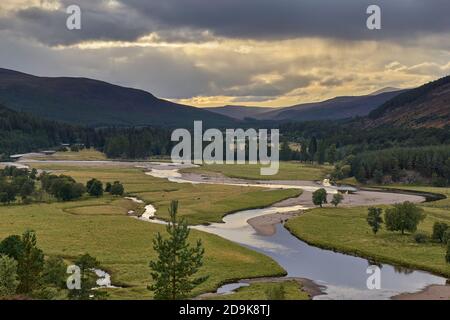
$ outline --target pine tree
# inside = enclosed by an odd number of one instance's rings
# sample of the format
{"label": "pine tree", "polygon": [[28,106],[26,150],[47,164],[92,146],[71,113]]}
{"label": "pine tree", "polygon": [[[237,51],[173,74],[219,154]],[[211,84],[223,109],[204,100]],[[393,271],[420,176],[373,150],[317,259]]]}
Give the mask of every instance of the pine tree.
{"label": "pine tree", "polygon": [[41,249],[37,248],[37,241],[35,233],[29,230],[22,235],[22,239],[23,249],[19,258],[18,263],[18,274],[20,282],[18,288],[18,293],[31,294],[33,290],[38,288],[40,285],[41,276],[44,266],[44,255]]}
{"label": "pine tree", "polygon": [[154,283],[149,289],[155,292],[155,299],[167,300],[185,299],[193,288],[206,280],[206,277],[193,278],[203,264],[204,249],[200,240],[197,241],[196,246],[191,247],[188,241],[190,231],[184,219],[177,221],[178,201],[172,201],[169,208],[170,220],[166,228],[169,237],[165,240],[159,232],[153,241],[154,245],[153,247],[158,255],[158,260],[150,262],[151,273]]}

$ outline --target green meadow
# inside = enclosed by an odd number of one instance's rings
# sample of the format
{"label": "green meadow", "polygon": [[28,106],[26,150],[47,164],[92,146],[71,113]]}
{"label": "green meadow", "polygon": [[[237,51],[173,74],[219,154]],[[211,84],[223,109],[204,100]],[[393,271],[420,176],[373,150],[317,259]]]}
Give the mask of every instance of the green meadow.
{"label": "green meadow", "polygon": [[[413,236],[409,234],[403,235],[397,232],[390,232],[383,228],[375,236],[366,222],[367,212],[367,207],[357,207],[353,208],[330,208],[314,209],[296,218],[289,220],[285,226],[300,239],[317,246],[342,252],[375,259],[381,262],[387,262],[404,266],[426,270],[450,277],[450,266],[445,260],[446,249],[444,245],[431,242],[424,244],[419,244],[414,241]],[[420,205],[427,215],[424,221],[418,226],[418,231],[424,232],[431,236],[433,224],[438,221],[450,224],[450,198],[450,188],[442,188],[401,186],[402,189],[439,193],[446,195],[447,199],[434,202],[424,203]],[[385,210],[388,206],[382,206]]]}
{"label": "green meadow", "polygon": [[[0,239],[12,234],[20,234],[27,229],[35,230],[38,237],[38,244],[47,255],[59,255],[70,261],[80,254],[88,253],[96,257],[111,275],[113,284],[123,288],[108,289],[111,299],[146,299],[152,297],[152,293],[146,289],[151,282],[149,262],[156,257],[152,247],[152,239],[159,232],[165,232],[164,226],[149,223],[127,216],[128,210],[143,211],[143,206],[124,199],[106,195],[99,198],[87,197],[77,201],[67,202],[55,202],[27,205],[19,205],[1,206]],[[299,190],[281,190],[269,191],[259,188],[181,184],[173,183],[146,175],[139,169],[116,166],[78,167],[61,164],[51,164],[35,163],[36,167],[70,175],[80,182],[85,182],[92,178],[97,178],[104,182],[119,180],[124,184],[126,192],[141,198],[147,203],[151,203],[157,208],[159,217],[167,217],[167,207],[172,199],[180,200],[179,213],[191,223],[205,223],[213,221],[220,221],[222,216],[234,211],[264,206],[299,194]],[[202,239],[206,253],[204,265],[199,273],[209,276],[208,280],[192,292],[193,296],[206,292],[213,291],[220,285],[237,279],[281,275],[286,272],[272,259],[214,235],[192,230],[191,240]]]}
{"label": "green meadow", "polygon": [[209,173],[221,173],[226,176],[233,178],[238,178],[254,180],[322,180],[326,175],[332,171],[332,166],[322,165],[312,165],[295,162],[280,162],[279,172],[275,175],[263,176],[260,173],[260,168],[263,166],[259,164],[217,164],[205,165],[195,168],[183,169],[182,172],[190,172],[202,174]]}

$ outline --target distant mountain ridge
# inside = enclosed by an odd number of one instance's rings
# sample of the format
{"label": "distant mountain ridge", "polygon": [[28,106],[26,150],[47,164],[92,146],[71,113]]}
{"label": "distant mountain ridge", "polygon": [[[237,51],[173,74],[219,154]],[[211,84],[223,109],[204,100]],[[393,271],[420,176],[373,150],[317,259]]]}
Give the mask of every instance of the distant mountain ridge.
{"label": "distant mountain ridge", "polygon": [[203,108],[206,110],[237,119],[242,120],[246,118],[255,118],[264,113],[275,110],[278,108],[262,107],[253,107],[233,105],[228,105],[221,107],[213,107]]}
{"label": "distant mountain ridge", "polygon": [[148,125],[159,126],[191,126],[194,120],[202,120],[207,125],[217,127],[233,125],[236,120],[231,118],[194,107],[178,104],[158,98],[146,91],[118,86],[101,81],[84,78],[56,77],[39,77],[11,70],[0,68],[0,102],[13,110],[27,112],[46,119],[61,121],[68,123],[97,127],[104,126],[144,126]]}

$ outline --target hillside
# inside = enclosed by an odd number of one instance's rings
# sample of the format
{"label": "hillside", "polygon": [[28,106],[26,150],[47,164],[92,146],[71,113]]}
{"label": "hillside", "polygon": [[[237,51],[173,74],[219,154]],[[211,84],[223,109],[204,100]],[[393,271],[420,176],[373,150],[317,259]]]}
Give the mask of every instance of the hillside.
{"label": "hillside", "polygon": [[90,130],[46,120],[39,119],[28,114],[13,111],[1,105],[0,106],[0,159],[10,154],[29,152],[41,148],[52,147],[62,142],[71,143],[80,141],[89,134],[93,133]]}
{"label": "hillside", "polygon": [[370,113],[369,118],[368,126],[374,127],[375,126],[388,125],[403,126],[415,128],[422,127],[430,127],[441,128],[450,125],[450,76],[448,76],[403,93],[385,103]]}
{"label": "hillside", "polygon": [[388,91],[390,92],[385,92],[363,96],[350,96],[338,97],[321,102],[296,105],[291,107],[277,109],[258,115],[257,118],[268,120],[268,119],[285,121],[291,120],[298,121],[325,120],[333,120],[366,116],[373,110],[403,91]]}
{"label": "hillside", "polygon": [[227,105],[228,106],[219,107],[203,108],[206,110],[236,119],[243,120],[246,118],[256,118],[260,115],[271,111],[276,110],[276,108],[262,107],[249,107],[245,106]]}
{"label": "hillside", "polygon": [[0,68],[0,102],[14,110],[27,112],[43,118],[94,127],[105,126],[142,126],[146,125],[163,126],[191,126],[194,120],[203,120],[208,126],[225,126],[234,123],[233,119],[221,115],[197,108],[178,104],[158,98],[145,91],[113,85],[105,82],[90,79],[61,77],[55,78],[34,76],[10,70]]}

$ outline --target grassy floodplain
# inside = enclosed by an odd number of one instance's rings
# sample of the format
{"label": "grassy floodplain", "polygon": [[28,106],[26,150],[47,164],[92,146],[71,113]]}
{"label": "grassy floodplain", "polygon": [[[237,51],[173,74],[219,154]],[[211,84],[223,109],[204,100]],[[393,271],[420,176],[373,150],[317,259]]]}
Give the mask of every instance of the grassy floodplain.
{"label": "grassy floodplain", "polygon": [[[366,221],[367,213],[367,207],[356,207],[354,208],[330,208],[314,209],[296,218],[289,220],[286,226],[294,235],[307,242],[317,246],[342,252],[375,259],[382,262],[387,262],[404,266],[417,268],[430,271],[450,277],[450,265],[445,262],[445,246],[431,242],[424,244],[417,244],[411,235],[402,235],[396,232],[388,232],[383,228],[377,235],[373,234]],[[447,199],[434,202],[426,203],[420,205],[425,211],[427,215],[426,219],[419,225],[418,230],[426,233],[431,236],[433,223],[438,221],[450,223],[450,188],[442,188],[403,186],[397,186],[402,189],[438,193],[446,195]],[[388,206],[382,206],[385,210]]]}
{"label": "grassy floodplain", "polygon": [[242,287],[237,289],[235,293],[216,296],[211,299],[218,300],[268,300],[267,291],[274,289],[280,286],[283,288],[286,300],[309,300],[310,298],[308,294],[302,290],[298,283],[293,280],[288,281],[280,282],[256,282],[252,283],[248,286]]}
{"label": "grassy floodplain", "polygon": [[77,152],[69,151],[65,152],[59,151],[51,155],[34,155],[28,158],[30,159],[43,160],[64,160],[68,161],[73,160],[71,161],[82,160],[88,161],[101,160],[105,160],[107,159],[105,154],[94,149],[83,149]]}
{"label": "grassy floodplain", "polygon": [[192,172],[201,174],[210,173],[221,173],[226,176],[233,178],[238,178],[254,180],[322,180],[326,175],[332,171],[332,166],[320,165],[310,165],[297,162],[280,162],[279,172],[275,175],[269,176],[264,176],[260,175],[260,168],[263,167],[259,164],[243,164],[239,165],[235,164],[231,165],[223,164],[204,165],[196,168],[183,169],[182,172]]}
{"label": "grassy floodplain", "polygon": [[[100,198],[86,198],[78,201],[45,203],[41,204],[1,206],[0,239],[12,234],[20,234],[27,229],[34,229],[37,233],[39,246],[49,255],[61,255],[69,261],[79,254],[88,253],[98,258],[104,268],[111,274],[113,283],[124,288],[109,290],[111,299],[144,299],[153,297],[151,292],[146,289],[151,280],[148,262],[156,257],[152,247],[152,239],[157,232],[164,232],[164,226],[143,222],[126,215],[129,210],[142,211],[142,205],[137,205],[130,201],[106,195]],[[90,166],[76,167],[72,165],[35,163],[35,167],[73,176],[76,180],[83,183],[92,178],[96,178],[105,182],[119,180],[123,182],[127,192],[155,205],[162,217],[167,215],[167,207],[171,199],[180,199],[180,214],[188,219],[190,223],[203,223],[220,220],[227,213],[244,209],[264,206],[298,194],[299,190],[280,190],[270,191],[260,188],[179,184],[148,176],[138,169],[118,166]],[[191,240],[202,238],[206,251],[205,264],[201,271],[201,275],[209,275],[209,279],[194,291],[193,295],[213,290],[223,283],[243,278],[281,275],[285,272],[276,262],[267,257],[216,236],[193,230]]]}

